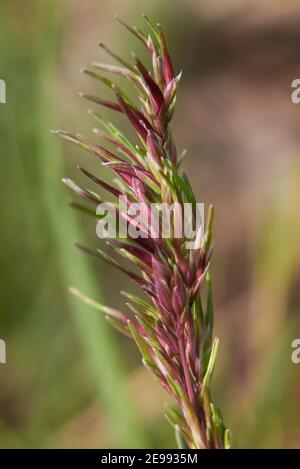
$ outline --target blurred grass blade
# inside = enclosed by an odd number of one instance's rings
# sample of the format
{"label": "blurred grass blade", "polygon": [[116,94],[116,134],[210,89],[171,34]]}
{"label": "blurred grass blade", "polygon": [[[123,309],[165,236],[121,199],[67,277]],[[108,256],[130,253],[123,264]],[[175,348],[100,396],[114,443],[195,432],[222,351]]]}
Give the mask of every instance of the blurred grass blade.
{"label": "blurred grass blade", "polygon": [[[57,43],[61,12],[59,2],[50,0],[40,3],[39,24],[48,26],[41,28],[40,34],[38,62],[39,66],[39,72],[35,82],[37,101],[37,107],[34,111],[39,115],[39,128],[37,134],[37,143],[41,157],[39,161],[39,175],[42,181],[41,186],[43,190],[40,195],[43,201],[53,239],[55,257],[62,283],[67,288],[69,284],[79,285],[90,296],[94,297],[99,295],[99,285],[95,280],[87,257],[76,251],[70,240],[76,236],[82,238],[75,218],[66,205],[65,209],[61,203],[63,191],[60,181],[63,171],[63,156],[60,149],[60,145],[53,139],[47,130],[53,122],[53,105],[55,93],[51,85],[56,83],[55,74],[55,62],[57,51]],[[78,334],[85,352],[95,390],[101,399],[111,419],[111,425],[118,437],[117,444],[121,447],[143,447],[147,446],[144,436],[132,404],[129,398],[125,384],[125,372],[122,358],[109,327],[103,319],[96,314],[91,314],[88,307],[77,301],[69,301]]]}

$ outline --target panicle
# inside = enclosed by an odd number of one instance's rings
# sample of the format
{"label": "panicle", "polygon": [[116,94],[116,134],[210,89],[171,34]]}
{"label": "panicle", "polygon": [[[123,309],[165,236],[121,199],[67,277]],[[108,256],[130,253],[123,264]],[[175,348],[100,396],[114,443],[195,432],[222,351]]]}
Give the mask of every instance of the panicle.
{"label": "panicle", "polygon": [[[167,418],[175,430],[177,441],[184,447],[200,449],[230,447],[230,434],[223,422],[220,412],[212,402],[209,390],[218,347],[218,339],[213,340],[213,311],[209,266],[212,249],[212,235],[213,207],[209,208],[207,226],[200,247],[190,251],[187,237],[177,238],[174,234],[175,215],[171,216],[169,237],[163,237],[162,227],[148,230],[148,218],[153,204],[178,204],[177,209],[188,202],[195,207],[195,198],[187,177],[182,171],[171,129],[171,121],[173,116],[181,74],[175,74],[165,36],[160,25],[156,25],[144,15],[150,34],[146,34],[139,29],[126,24],[123,20],[118,19],[147,49],[152,66],[151,72],[136,56],[132,65],[102,44],[100,45],[118,64],[111,65],[95,62],[91,65],[95,70],[83,70],[87,75],[98,80],[110,89],[113,96],[110,100],[86,94],[81,95],[95,105],[104,107],[122,114],[126,117],[136,133],[136,142],[132,142],[115,126],[101,117],[98,112],[90,112],[104,131],[95,130],[96,135],[101,136],[110,148],[98,143],[92,143],[80,135],[62,131],[55,131],[58,135],[92,154],[103,165],[114,172],[118,179],[118,187],[112,186],[83,168],[79,167],[82,174],[90,180],[96,189],[100,187],[114,197],[127,196],[126,209],[141,201],[146,207],[137,222],[124,208],[116,208],[122,220],[135,223],[142,235],[138,237],[128,233],[126,237],[107,240],[111,249],[125,258],[135,271],[118,262],[114,257],[99,249],[95,251],[79,245],[83,250],[97,256],[129,276],[143,291],[146,299],[123,292],[128,300],[129,313],[117,312],[87,298],[77,290],[71,290],[82,299],[104,313],[108,321],[121,332],[135,341],[141,353],[143,363],[173,398],[176,405],[168,410]],[[65,184],[88,203],[96,205],[103,200],[96,192],[83,188],[67,178]],[[132,102],[123,90],[105,75],[99,73],[120,76],[131,82],[138,95],[136,102]],[[93,210],[74,201],[73,206],[92,215]]]}

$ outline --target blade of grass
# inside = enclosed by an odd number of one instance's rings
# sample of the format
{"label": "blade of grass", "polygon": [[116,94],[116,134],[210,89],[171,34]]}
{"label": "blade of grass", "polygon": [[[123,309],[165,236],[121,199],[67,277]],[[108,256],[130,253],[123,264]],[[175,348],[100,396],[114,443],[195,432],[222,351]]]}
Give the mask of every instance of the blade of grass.
{"label": "blade of grass", "polygon": [[[99,288],[89,264],[89,260],[81,253],[76,251],[70,240],[75,237],[82,239],[76,219],[67,206],[62,207],[63,189],[60,180],[63,173],[63,156],[60,149],[60,145],[50,135],[48,130],[53,122],[53,104],[54,91],[50,85],[55,83],[55,58],[58,32],[60,25],[60,14],[57,1],[44,1],[40,8],[40,24],[47,25],[47,30],[41,31],[39,58],[39,73],[36,82],[39,122],[40,123],[38,144],[41,157],[39,161],[39,175],[41,179],[43,190],[42,194],[49,221],[49,225],[55,245],[56,259],[65,289],[70,285],[79,285],[90,297],[99,298]],[[128,396],[125,383],[126,376],[120,352],[114,341],[111,331],[103,318],[92,312],[89,307],[73,299],[70,294],[69,299],[75,323],[90,366],[91,374],[95,381],[95,387],[105,406],[110,416],[112,425],[119,437],[118,444],[123,447],[142,447],[147,445],[133,406]]]}

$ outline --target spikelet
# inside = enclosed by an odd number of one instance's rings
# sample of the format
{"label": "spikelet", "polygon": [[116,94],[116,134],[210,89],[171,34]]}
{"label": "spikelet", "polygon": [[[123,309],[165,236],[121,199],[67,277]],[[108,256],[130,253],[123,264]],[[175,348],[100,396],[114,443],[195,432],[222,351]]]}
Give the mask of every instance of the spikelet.
{"label": "spikelet", "polygon": [[[213,308],[209,265],[212,249],[212,234],[213,208],[210,207],[204,236],[199,247],[193,250],[187,248],[187,238],[161,237],[161,232],[143,237],[130,237],[109,240],[112,249],[123,256],[140,271],[139,275],[119,264],[115,258],[99,250],[92,253],[113,265],[131,278],[146,293],[147,301],[124,291],[130,313],[122,313],[94,302],[76,290],[71,290],[84,301],[102,311],[109,322],[120,331],[135,341],[141,353],[143,363],[175,401],[175,406],[168,409],[166,417],[174,428],[179,446],[186,449],[230,448],[230,432],[225,428],[220,412],[212,402],[209,390],[219,343],[218,339],[213,339]],[[103,120],[97,111],[91,112],[104,131],[95,130],[114,150],[109,150],[101,144],[90,142],[80,135],[62,131],[55,131],[59,136],[77,145],[90,153],[116,174],[120,181],[119,187],[114,187],[80,167],[81,172],[97,186],[103,188],[115,197],[127,196],[128,205],[141,202],[146,208],[145,218],[152,204],[172,204],[176,202],[181,208],[186,202],[195,206],[196,201],[187,177],[180,169],[181,158],[177,153],[170,126],[174,111],[181,74],[175,74],[165,37],[160,25],[154,25],[148,17],[144,16],[151,33],[147,35],[138,29],[121,22],[147,48],[152,64],[151,73],[137,57],[131,65],[101,43],[102,48],[116,61],[115,65],[92,63],[93,69],[83,71],[88,75],[98,80],[110,89],[113,95],[111,100],[84,94],[84,98],[97,105],[106,107],[126,116],[136,132],[139,144],[134,144],[114,125]],[[97,217],[93,208],[103,201],[97,193],[81,187],[69,179],[64,179],[66,185],[88,202],[89,206],[74,202],[73,206]],[[131,102],[123,90],[114,84],[107,74],[120,76],[130,80],[137,91],[141,107]],[[206,283],[207,299],[203,298],[203,287]],[[147,223],[139,222],[147,232]],[[87,248],[79,246],[87,252],[92,252]],[[128,214],[118,213],[126,218]]]}

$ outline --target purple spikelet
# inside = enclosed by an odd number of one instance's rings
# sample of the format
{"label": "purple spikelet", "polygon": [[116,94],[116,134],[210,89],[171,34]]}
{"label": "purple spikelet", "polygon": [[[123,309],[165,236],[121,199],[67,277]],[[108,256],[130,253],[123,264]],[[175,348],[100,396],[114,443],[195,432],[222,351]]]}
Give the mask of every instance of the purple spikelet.
{"label": "purple spikelet", "polygon": [[[160,26],[154,24],[145,16],[152,35],[147,35],[120,20],[123,25],[141,41],[148,50],[153,69],[151,73],[136,57],[132,66],[102,45],[100,46],[118,62],[118,66],[94,63],[94,67],[103,72],[123,76],[130,80],[138,93],[140,107],[130,101],[124,92],[108,78],[90,70],[84,70],[87,74],[97,79],[110,88],[114,96],[108,101],[96,96],[82,95],[91,102],[124,114],[136,131],[138,145],[133,144],[114,126],[104,121],[97,113],[92,113],[104,129],[101,135],[115,149],[110,151],[98,144],[88,142],[83,136],[61,131],[54,132],[89,152],[118,176],[122,183],[122,189],[113,187],[84,169],[79,168],[84,175],[115,197],[127,196],[127,208],[140,201],[146,206],[140,224],[144,236],[109,239],[109,245],[139,270],[139,275],[120,265],[114,258],[99,250],[93,253],[126,274],[143,290],[148,300],[141,299],[126,292],[130,313],[125,314],[95,303],[73,289],[75,294],[104,312],[109,322],[126,335],[135,341],[142,355],[142,361],[175,401],[176,407],[168,410],[167,418],[174,427],[179,447],[199,449],[230,447],[230,432],[225,428],[220,412],[212,402],[210,394],[210,384],[218,347],[218,339],[212,339],[213,315],[211,285],[209,270],[212,246],[213,207],[209,208],[206,229],[200,247],[191,251],[187,247],[186,238],[163,237],[161,231],[148,233],[146,220],[152,203],[178,204],[197,203],[187,178],[180,170],[180,162],[170,127],[176,101],[177,90],[181,75],[175,75],[164,34]],[[102,201],[96,193],[82,188],[68,179],[64,183],[91,204],[98,204]],[[128,222],[133,218],[119,208],[118,215]],[[74,202],[73,206],[93,214],[93,210]],[[204,300],[204,284],[207,296]],[[91,250],[78,246],[87,251]]]}

